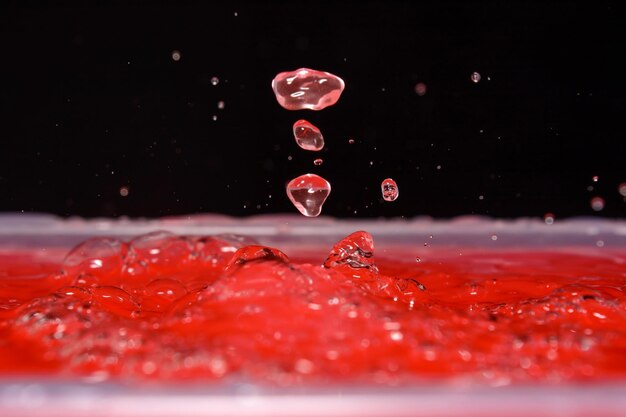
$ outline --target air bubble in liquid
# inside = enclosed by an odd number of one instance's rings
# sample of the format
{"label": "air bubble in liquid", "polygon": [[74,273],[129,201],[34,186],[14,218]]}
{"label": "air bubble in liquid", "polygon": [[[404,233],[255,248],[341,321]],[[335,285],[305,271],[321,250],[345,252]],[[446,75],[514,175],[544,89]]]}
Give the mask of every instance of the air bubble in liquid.
{"label": "air bubble in liquid", "polygon": [[93,238],[82,243],[75,247],[65,258],[63,264],[63,271],[71,276],[88,272],[92,274],[113,273],[121,271],[122,259],[126,250],[125,246],[122,242],[115,239],[105,238]]}
{"label": "air bubble in liquid", "polygon": [[389,201],[393,201],[397,199],[399,195],[398,187],[395,181],[391,178],[387,178],[382,182],[381,187],[382,193],[384,200]]}
{"label": "air bubble in liquid", "polygon": [[330,183],[318,175],[312,174],[305,174],[292,180],[287,184],[286,191],[289,199],[302,214],[308,217],[316,217],[321,213],[322,207],[331,191],[331,187]]}
{"label": "air bubble in liquid", "polygon": [[345,84],[341,78],[327,72],[320,71],[304,68],[293,71],[280,73],[272,80],[272,88],[279,104],[284,108],[288,110],[300,110],[304,109],[317,110],[321,110],[336,103],[339,99],[344,88]]}
{"label": "air bubble in liquid", "polygon": [[324,146],[324,140],[323,136],[318,128],[306,120],[297,120],[293,126],[293,131],[294,137],[298,145],[303,149],[311,151],[320,151]]}

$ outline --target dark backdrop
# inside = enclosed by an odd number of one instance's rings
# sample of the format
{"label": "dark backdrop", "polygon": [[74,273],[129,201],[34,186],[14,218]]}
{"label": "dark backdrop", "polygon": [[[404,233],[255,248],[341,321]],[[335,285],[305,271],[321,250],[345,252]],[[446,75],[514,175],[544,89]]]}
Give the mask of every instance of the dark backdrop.
{"label": "dark backdrop", "polygon": [[[323,214],[342,217],[487,215],[500,217],[541,216],[550,211],[560,218],[576,215],[625,216],[626,205],[617,187],[626,180],[626,150],[624,134],[625,21],[617,2],[434,1],[380,2],[179,2],[125,1],[92,6],[97,2],[45,4],[19,1],[5,8],[0,19],[2,129],[0,133],[0,210],[48,212],[63,215],[100,216],[157,216],[209,212],[243,215],[296,211],[285,196],[285,182],[310,171],[326,177],[334,187]],[[269,84],[276,73],[301,67],[325,70],[343,77],[347,86],[338,104],[319,112],[290,112],[278,106]],[[297,148],[291,132],[292,123],[302,117],[322,128],[328,148],[317,154]],[[401,197],[391,204],[381,200],[380,183],[386,176],[397,180]],[[589,204],[594,195],[606,199],[605,209],[596,213]],[[418,81],[427,85],[427,93],[420,97],[414,90]],[[475,70],[483,76],[478,84],[469,79]],[[324,159],[322,167],[312,165],[316,156]],[[172,60],[173,50],[181,51],[181,60]],[[120,187],[128,187],[128,196],[121,196]]]}

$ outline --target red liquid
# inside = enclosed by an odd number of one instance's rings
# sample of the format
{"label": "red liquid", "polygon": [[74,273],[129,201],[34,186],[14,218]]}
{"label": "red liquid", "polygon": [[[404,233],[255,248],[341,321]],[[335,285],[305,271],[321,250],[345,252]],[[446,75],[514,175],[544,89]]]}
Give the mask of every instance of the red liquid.
{"label": "red liquid", "polygon": [[373,244],[366,234],[353,234],[336,245],[327,259],[289,259],[282,252],[228,238],[183,238],[154,233],[127,243],[96,243],[74,251],[60,274],[61,265],[49,263],[36,252],[6,253],[0,255],[0,370],[3,376],[42,374],[73,377],[86,376],[102,379],[123,377],[155,379],[217,381],[232,379],[284,385],[351,381],[389,384],[462,378],[496,385],[527,381],[556,382],[621,378],[626,377],[626,251],[603,249],[581,251],[459,251],[428,249],[418,264],[413,253],[394,251],[393,260],[373,257]]}

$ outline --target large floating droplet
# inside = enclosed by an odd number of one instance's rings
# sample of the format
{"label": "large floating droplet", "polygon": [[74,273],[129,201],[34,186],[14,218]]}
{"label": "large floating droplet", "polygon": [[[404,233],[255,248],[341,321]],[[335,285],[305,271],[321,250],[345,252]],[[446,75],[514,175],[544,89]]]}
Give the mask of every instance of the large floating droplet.
{"label": "large floating droplet", "polygon": [[315,217],[319,215],[323,205],[331,191],[331,187],[330,183],[318,175],[312,174],[305,174],[290,181],[287,185],[286,189],[288,197],[297,209],[304,215],[308,217]]}
{"label": "large floating droplet", "polygon": [[317,110],[321,110],[336,103],[339,99],[345,85],[344,81],[340,78],[327,72],[319,71],[305,68],[301,68],[295,71],[279,73],[272,81],[272,88],[279,104],[287,110],[299,110],[304,109]]}
{"label": "large floating droplet", "polygon": [[383,181],[381,185],[381,189],[384,200],[389,201],[393,201],[397,199],[399,195],[399,191],[396,183],[392,178],[388,178]]}
{"label": "large floating droplet", "polygon": [[306,120],[297,120],[293,126],[293,134],[298,145],[303,149],[311,151],[320,151],[324,146],[324,139],[322,134],[318,128]]}

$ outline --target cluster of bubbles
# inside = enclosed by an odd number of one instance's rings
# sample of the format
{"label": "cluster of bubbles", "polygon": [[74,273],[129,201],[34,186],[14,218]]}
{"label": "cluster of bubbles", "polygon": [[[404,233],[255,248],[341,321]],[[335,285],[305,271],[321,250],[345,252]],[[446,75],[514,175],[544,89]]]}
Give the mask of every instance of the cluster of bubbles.
{"label": "cluster of bubbles", "polygon": [[[287,110],[301,110],[305,109],[318,111],[335,104],[339,99],[345,87],[344,81],[339,77],[331,73],[305,68],[301,68],[293,71],[279,73],[272,81],[272,88],[279,104]],[[320,214],[324,203],[330,194],[331,186],[329,182],[318,175],[309,173],[295,178],[288,183],[286,188],[287,196],[300,213],[308,217],[315,217]],[[322,150],[325,144],[323,135],[320,129],[305,119],[300,119],[293,124],[293,135],[298,146],[304,150],[316,152]],[[393,201],[398,197],[397,184],[391,179],[385,179],[381,186],[384,200]],[[322,158],[316,158],[313,162],[317,167],[323,163]],[[354,143],[354,139],[348,139],[350,144]]]}

